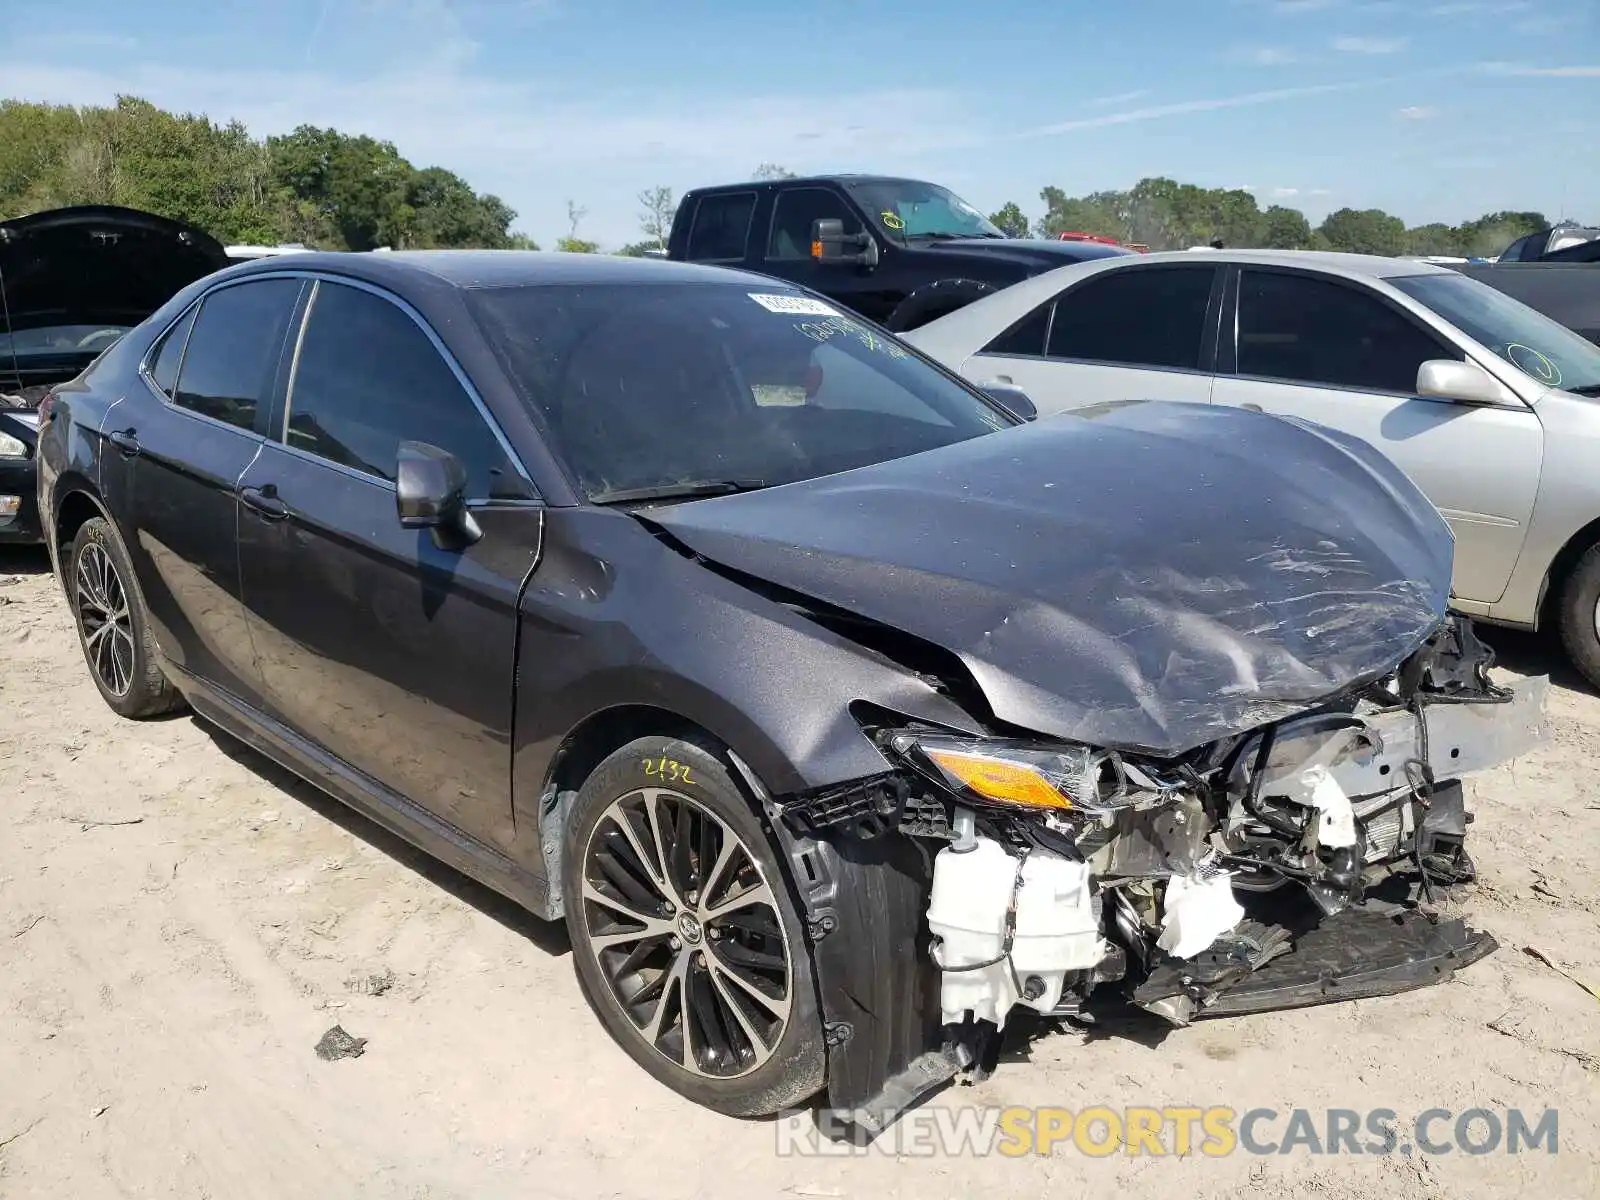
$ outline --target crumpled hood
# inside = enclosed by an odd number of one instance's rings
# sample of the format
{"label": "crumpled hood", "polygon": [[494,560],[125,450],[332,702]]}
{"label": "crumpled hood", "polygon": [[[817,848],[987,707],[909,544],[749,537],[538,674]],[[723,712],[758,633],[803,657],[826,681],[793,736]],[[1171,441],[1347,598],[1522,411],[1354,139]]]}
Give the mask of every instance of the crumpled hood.
{"label": "crumpled hood", "polygon": [[223,247],[203,231],[153,214],[112,206],[83,206],[46,211],[0,223],[0,274],[11,325],[0,311],[0,332],[67,324],[136,325],[188,284],[230,264]]}
{"label": "crumpled hood", "polygon": [[706,559],[916,636],[960,656],[999,720],[1048,736],[1166,756],[1296,713],[1357,682],[1378,678],[1424,641],[1446,613],[1454,546],[1446,523],[1413,484],[1367,444],[1318,426],[1228,407],[1155,402],[1125,402],[1091,408],[898,460],[767,490],[656,509],[649,517]]}

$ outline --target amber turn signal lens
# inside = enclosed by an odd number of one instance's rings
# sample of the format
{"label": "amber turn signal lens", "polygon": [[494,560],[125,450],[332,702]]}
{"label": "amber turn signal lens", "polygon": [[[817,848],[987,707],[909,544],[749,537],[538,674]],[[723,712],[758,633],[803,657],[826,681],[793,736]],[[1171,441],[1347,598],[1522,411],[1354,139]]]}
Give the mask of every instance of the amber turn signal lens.
{"label": "amber turn signal lens", "polygon": [[1037,808],[1068,809],[1072,807],[1071,800],[1054,787],[1037,771],[1027,766],[984,756],[972,755],[941,749],[926,749],[927,757],[950,777],[983,797],[998,802]]}

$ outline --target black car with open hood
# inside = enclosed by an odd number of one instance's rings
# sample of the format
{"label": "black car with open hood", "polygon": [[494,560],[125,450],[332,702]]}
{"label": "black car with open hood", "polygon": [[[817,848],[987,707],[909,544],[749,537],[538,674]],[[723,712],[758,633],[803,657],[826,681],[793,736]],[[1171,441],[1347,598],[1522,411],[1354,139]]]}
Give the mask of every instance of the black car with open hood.
{"label": "black car with open hood", "polygon": [[[1516,756],[1539,735],[1545,682],[1497,685],[1471,623],[1447,612],[1453,550],[1447,524],[1400,471],[1363,441],[1239,408],[1129,401],[1030,422],[1023,397],[985,394],[819,294],[752,273],[678,263],[571,254],[398,252],[245,263],[188,288],[60,394],[40,432],[41,508],[93,680],[115,712],[147,717],[184,704],[542,917],[565,920],[582,990],[602,1024],[641,1068],[698,1103],[735,1115],[772,1114],[822,1093],[869,1128],[960,1069],[988,1070],[1014,1017],[1080,1022],[1115,1004],[1171,1022],[1394,992],[1441,981],[1494,949],[1494,938],[1422,906],[1474,877],[1462,776]],[[879,203],[915,236],[917,210]]]}
{"label": "black car with open hood", "polygon": [[74,378],[129,329],[135,327],[185,286],[229,264],[222,246],[202,230],[150,213],[116,206],[78,206],[39,212],[0,223],[0,450],[0,541],[37,541],[33,453],[37,421],[31,414],[50,387]]}
{"label": "black car with open hood", "polygon": [[117,336],[141,322],[189,283],[230,264],[224,249],[213,237],[194,227],[147,212],[115,206],[76,206],[40,212],[0,223],[0,391],[14,393],[29,385],[57,383],[76,374]]}

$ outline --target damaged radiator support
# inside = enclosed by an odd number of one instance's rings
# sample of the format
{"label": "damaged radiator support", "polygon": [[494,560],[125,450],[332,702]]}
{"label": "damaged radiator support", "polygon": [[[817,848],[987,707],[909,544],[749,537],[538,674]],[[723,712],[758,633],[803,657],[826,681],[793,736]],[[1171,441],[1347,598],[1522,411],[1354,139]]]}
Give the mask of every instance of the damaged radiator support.
{"label": "damaged radiator support", "polygon": [[[1470,632],[1452,627],[1380,686],[1168,760],[1014,739],[959,738],[939,731],[878,729],[875,736],[894,769],[829,788],[762,801],[789,862],[813,957],[827,1049],[828,1103],[871,1135],[959,1071],[990,1070],[1010,1011],[1091,1020],[1090,995],[1102,986],[1170,1023],[1392,994],[1442,981],[1496,949],[1495,938],[1417,906],[1418,896],[1474,877],[1464,843],[1470,819],[1459,777],[1512,758],[1540,740],[1548,681],[1535,678],[1501,689],[1486,680],[1487,653]],[[1009,803],[983,793],[982,788],[1011,789]]]}

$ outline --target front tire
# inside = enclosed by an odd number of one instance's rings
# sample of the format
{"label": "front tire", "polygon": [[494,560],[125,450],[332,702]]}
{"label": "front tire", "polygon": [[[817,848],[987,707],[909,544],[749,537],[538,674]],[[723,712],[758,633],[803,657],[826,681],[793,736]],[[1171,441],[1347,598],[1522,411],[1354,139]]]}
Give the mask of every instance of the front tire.
{"label": "front tire", "polygon": [[719,757],[700,745],[674,738],[652,737],[636,740],[607,758],[581,786],[568,817],[563,858],[563,890],[577,976],[586,999],[615,1041],[652,1076],[695,1103],[732,1116],[767,1116],[805,1100],[820,1089],[825,1079],[825,1053],[809,949],[784,870],[753,806]]}
{"label": "front tire", "polygon": [[1562,643],[1570,659],[1593,687],[1600,689],[1600,542],[1584,552],[1575,564],[1562,589],[1559,604],[1559,627]]}
{"label": "front tire", "polygon": [[131,564],[106,519],[95,517],[83,523],[70,547],[65,575],[80,642],[90,674],[107,705],[121,716],[138,719],[164,714],[182,707],[182,697],[161,672],[147,615]]}

